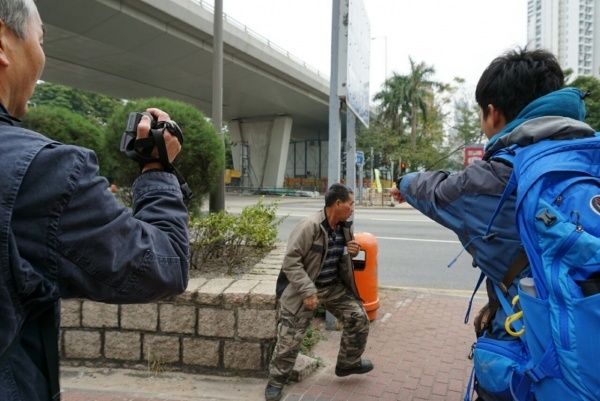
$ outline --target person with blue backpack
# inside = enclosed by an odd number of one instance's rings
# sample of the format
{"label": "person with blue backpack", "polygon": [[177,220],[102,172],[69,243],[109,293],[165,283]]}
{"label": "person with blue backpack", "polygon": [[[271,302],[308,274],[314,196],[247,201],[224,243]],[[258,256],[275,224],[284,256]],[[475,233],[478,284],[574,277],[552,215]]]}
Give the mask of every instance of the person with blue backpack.
{"label": "person with blue backpack", "polygon": [[[546,50],[525,49],[511,50],[493,60],[480,77],[475,93],[480,112],[482,130],[488,138],[484,158],[455,173],[444,171],[410,173],[399,178],[391,195],[399,202],[405,201],[435,221],[454,231],[482,274],[476,290],[484,277],[489,301],[475,320],[477,340],[472,349],[474,369],[464,400],[472,400],[471,386],[482,401],[513,400],[600,400],[600,380],[597,373],[600,362],[600,303],[588,305],[584,312],[577,314],[577,301],[588,300],[578,288],[594,286],[596,270],[600,271],[600,243],[592,231],[600,226],[600,184],[600,159],[599,138],[590,126],[582,122],[585,116],[584,92],[574,88],[564,88],[564,75],[555,56]],[[548,191],[549,200],[542,201],[541,191]],[[584,243],[579,237],[591,236]],[[577,331],[577,324],[586,330]],[[574,203],[582,194],[580,204]]]}

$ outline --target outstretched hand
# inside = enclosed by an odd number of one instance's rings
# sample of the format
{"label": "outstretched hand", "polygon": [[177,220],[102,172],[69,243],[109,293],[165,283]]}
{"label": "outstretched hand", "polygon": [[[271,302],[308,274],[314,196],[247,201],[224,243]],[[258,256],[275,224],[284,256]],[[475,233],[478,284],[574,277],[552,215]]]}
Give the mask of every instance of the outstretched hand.
{"label": "outstretched hand", "polygon": [[390,190],[391,196],[392,194],[393,199],[400,203],[404,202],[406,201],[404,197],[402,195],[400,191],[397,187],[392,187]]}

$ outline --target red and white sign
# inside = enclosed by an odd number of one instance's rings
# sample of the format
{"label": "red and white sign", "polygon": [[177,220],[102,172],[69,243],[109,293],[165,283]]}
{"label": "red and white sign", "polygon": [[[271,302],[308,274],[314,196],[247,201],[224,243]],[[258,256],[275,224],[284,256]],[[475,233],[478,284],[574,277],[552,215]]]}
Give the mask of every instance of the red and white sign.
{"label": "red and white sign", "polygon": [[484,154],[484,147],[466,147],[465,150],[465,166],[469,166],[469,165],[474,163],[476,160],[480,160],[483,158]]}

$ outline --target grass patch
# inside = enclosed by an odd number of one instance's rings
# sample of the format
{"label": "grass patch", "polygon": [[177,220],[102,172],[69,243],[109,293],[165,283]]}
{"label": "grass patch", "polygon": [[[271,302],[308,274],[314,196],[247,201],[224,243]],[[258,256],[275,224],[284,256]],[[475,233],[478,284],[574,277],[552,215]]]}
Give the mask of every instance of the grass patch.
{"label": "grass patch", "polygon": [[317,343],[321,340],[325,338],[325,336],[319,328],[312,325],[310,325],[304,338],[301,346],[300,351],[303,354],[312,356],[312,352]]}

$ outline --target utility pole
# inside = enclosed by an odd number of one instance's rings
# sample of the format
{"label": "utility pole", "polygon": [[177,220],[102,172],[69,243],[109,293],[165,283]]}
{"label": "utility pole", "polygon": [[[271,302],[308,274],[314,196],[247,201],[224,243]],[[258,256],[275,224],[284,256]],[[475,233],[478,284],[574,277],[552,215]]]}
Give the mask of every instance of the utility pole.
{"label": "utility pole", "polygon": [[337,92],[339,70],[338,72],[341,35],[340,29],[341,7],[340,0],[333,0],[332,15],[332,32],[331,55],[330,91],[329,98],[329,134],[328,149],[329,153],[328,180],[327,188],[340,181],[340,163],[341,141],[341,103]]}
{"label": "utility pole", "polygon": [[[222,143],[224,142],[224,136],[222,130],[223,79],[223,0],[215,0],[214,9],[213,34],[213,74],[212,97],[212,123],[217,132]],[[219,173],[217,179],[217,185],[214,191],[210,194],[209,201],[209,208],[210,212],[215,213],[224,210],[225,189],[224,176],[224,168]]]}

